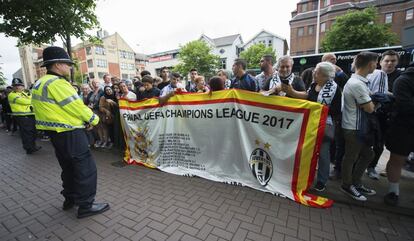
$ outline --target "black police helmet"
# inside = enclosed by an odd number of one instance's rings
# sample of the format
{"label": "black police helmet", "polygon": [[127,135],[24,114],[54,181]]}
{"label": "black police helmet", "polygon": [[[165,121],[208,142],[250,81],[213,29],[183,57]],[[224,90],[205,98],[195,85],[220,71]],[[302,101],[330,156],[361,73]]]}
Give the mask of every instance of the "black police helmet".
{"label": "black police helmet", "polygon": [[23,86],[24,86],[24,84],[22,80],[18,78],[13,78],[12,81],[12,86],[20,86],[18,85]]}
{"label": "black police helmet", "polygon": [[51,46],[44,49],[43,54],[43,62],[41,67],[44,67],[51,64],[56,63],[63,63],[74,64],[74,63],[70,58],[66,51],[62,48],[57,46]]}

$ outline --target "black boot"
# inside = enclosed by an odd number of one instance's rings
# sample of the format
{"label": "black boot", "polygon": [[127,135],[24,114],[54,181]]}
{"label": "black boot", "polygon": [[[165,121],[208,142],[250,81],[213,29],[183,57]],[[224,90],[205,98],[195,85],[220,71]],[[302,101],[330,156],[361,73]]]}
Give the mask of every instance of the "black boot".
{"label": "black boot", "polygon": [[26,150],[26,154],[33,154],[33,153],[38,151],[43,147],[39,146],[35,146],[33,149],[30,149]]}
{"label": "black boot", "polygon": [[102,213],[108,210],[109,210],[110,207],[108,203],[93,203],[92,205],[88,206],[81,206],[79,207],[77,216],[78,218],[82,218],[98,214]]}
{"label": "black boot", "polygon": [[65,211],[69,210],[74,207],[75,204],[73,200],[69,199],[65,199],[65,201],[63,203],[62,209]]}

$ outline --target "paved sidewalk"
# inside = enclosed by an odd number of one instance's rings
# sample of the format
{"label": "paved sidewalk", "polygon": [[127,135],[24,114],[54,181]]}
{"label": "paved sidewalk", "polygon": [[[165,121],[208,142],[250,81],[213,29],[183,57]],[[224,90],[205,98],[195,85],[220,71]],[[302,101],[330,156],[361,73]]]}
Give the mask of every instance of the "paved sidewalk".
{"label": "paved sidewalk", "polygon": [[0,240],[193,240],[253,240],[257,241],[274,240],[292,241],[297,240],[359,240],[363,241],[374,240],[405,241],[414,240],[414,217],[402,216],[360,207],[337,203],[330,209],[318,209],[305,207],[292,201],[247,188],[218,183],[198,178],[182,177],[138,166],[116,167],[110,164],[121,158],[112,152],[94,151],[98,167],[98,190],[97,201],[109,201],[112,209],[100,215],[80,220],[75,218],[75,209],[67,212],[61,210],[63,199],[59,193],[61,189],[60,169],[49,142],[42,142],[43,150],[31,156],[23,154],[20,139],[15,136],[9,136],[0,131]]}

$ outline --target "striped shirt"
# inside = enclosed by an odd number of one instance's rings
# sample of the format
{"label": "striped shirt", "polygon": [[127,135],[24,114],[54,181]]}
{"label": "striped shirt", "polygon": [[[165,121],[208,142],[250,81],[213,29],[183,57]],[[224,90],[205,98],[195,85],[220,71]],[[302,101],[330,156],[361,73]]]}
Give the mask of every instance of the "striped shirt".
{"label": "striped shirt", "polygon": [[387,74],[383,71],[378,69],[375,69],[373,73],[368,75],[367,78],[369,80],[370,84],[369,83],[369,88],[372,94],[379,93],[385,94],[388,93],[388,78]]}
{"label": "striped shirt", "polygon": [[344,86],[343,94],[343,98],[342,121],[342,128],[350,130],[360,130],[362,126],[362,110],[359,106],[371,102],[370,92],[369,87],[369,83],[368,79],[354,73]]}

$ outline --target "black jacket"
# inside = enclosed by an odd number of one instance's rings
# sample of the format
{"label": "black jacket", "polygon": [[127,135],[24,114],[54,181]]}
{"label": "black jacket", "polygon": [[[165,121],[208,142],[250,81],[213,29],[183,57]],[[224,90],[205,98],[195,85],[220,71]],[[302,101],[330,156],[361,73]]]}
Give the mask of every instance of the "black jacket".
{"label": "black jacket", "polygon": [[395,81],[393,87],[394,92],[393,92],[395,99],[394,110],[397,121],[402,121],[408,123],[414,127],[414,67],[408,67]]}

